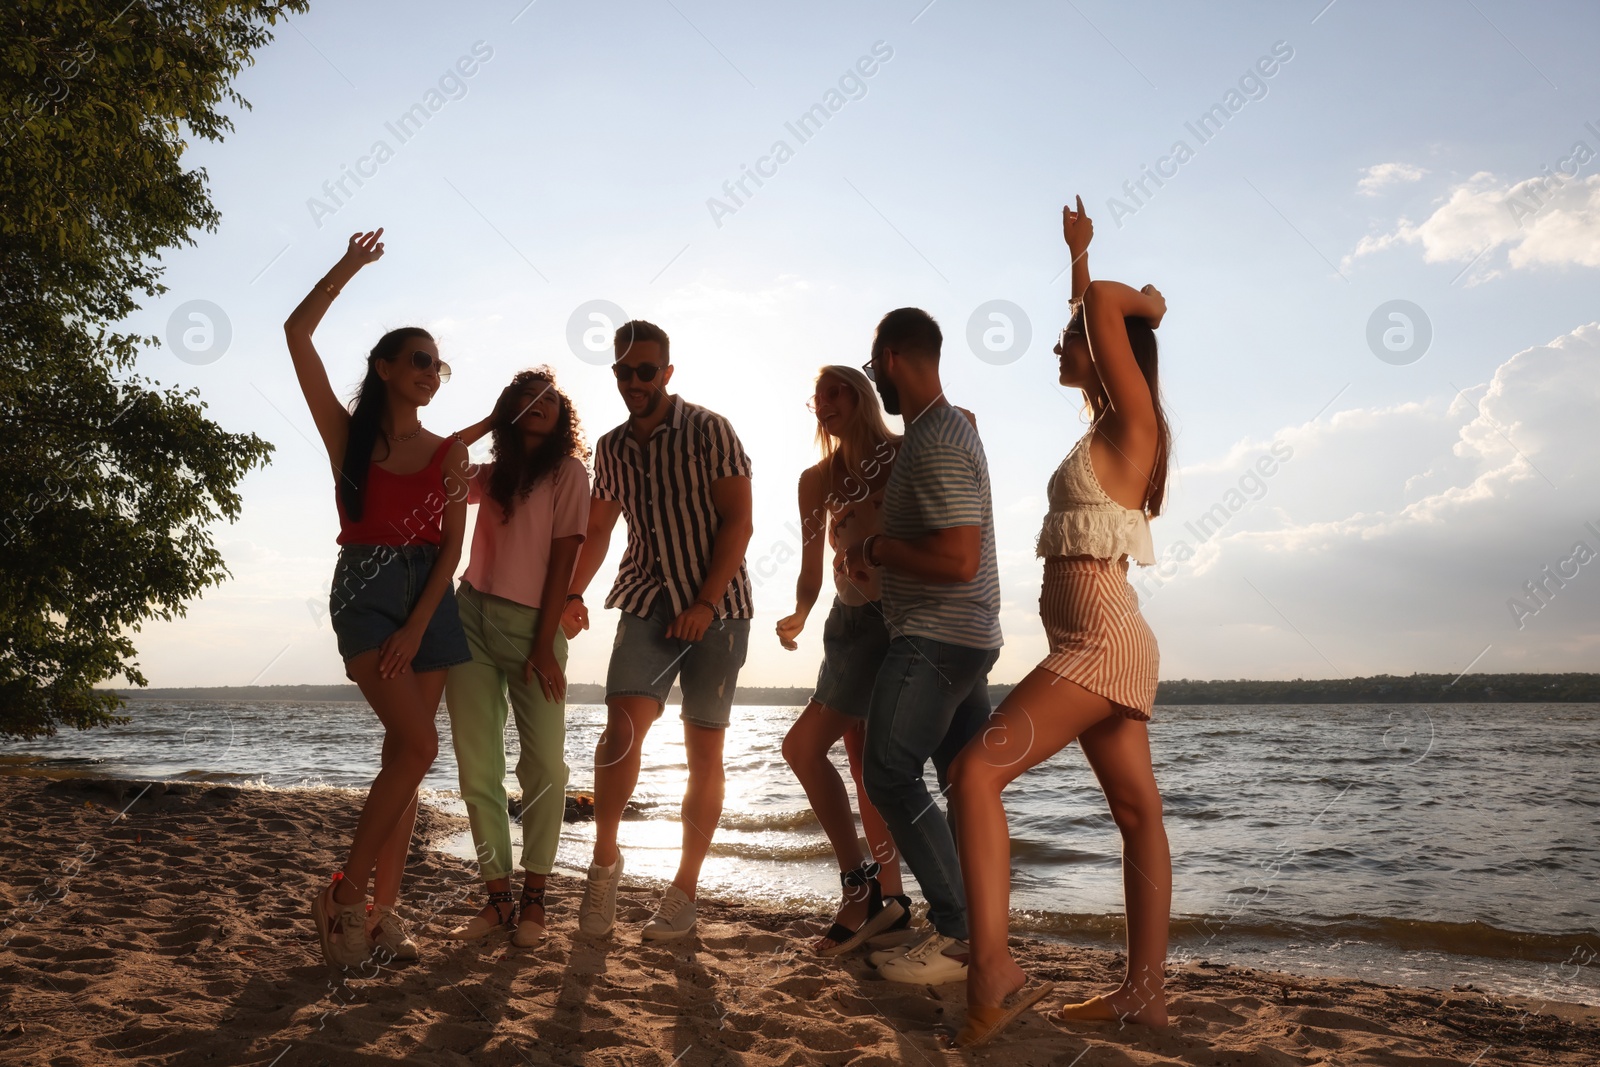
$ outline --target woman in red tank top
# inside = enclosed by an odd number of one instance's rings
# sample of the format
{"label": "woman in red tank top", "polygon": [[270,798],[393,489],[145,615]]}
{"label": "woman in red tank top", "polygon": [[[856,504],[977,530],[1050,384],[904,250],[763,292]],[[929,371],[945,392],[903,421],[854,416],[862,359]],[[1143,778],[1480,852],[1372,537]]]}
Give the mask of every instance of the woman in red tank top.
{"label": "woman in red tank top", "polygon": [[385,727],[380,770],[369,791],[344,866],[314,900],[311,910],[326,961],[333,967],[357,967],[375,955],[381,962],[418,955],[395,910],[416,815],[417,792],[437,753],[436,717],[448,667],[470,660],[451,585],[461,553],[466,509],[466,446],[457,438],[441,438],[424,430],[417,414],[450,375],[430,334],[414,326],[387,332],[367,356],[364,381],[350,409],[337,400],[311,336],[343,284],[384,253],[380,230],[352,236],[345,254],[286,320],[285,333],[296,374],[331,461],[341,525],[339,558],[330,595],[330,616],[348,677],[355,681]]}

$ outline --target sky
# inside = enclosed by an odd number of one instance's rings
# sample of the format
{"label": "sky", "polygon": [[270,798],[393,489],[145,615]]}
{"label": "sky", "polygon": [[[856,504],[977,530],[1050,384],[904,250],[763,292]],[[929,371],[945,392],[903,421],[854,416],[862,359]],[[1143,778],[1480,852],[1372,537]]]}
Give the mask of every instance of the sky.
{"label": "sky", "polygon": [[[386,256],[347,285],[315,335],[337,390],[354,390],[365,353],[384,329],[415,323],[433,330],[455,374],[423,415],[442,434],[478,420],[517,369],[550,364],[594,439],[626,418],[602,350],[585,346],[596,307],[654,320],[671,334],[676,393],[728,416],[752,457],[755,531],[748,553],[757,603],[744,684],[808,686],[820,661],[821,602],[794,652],[780,648],[772,627],[794,608],[796,477],[816,456],[806,401],[819,365],[863,363],[882,313],[915,304],[942,322],[946,395],[976,413],[992,477],[1006,644],[990,679],[1015,682],[1044,654],[1034,550],[1049,475],[1086,427],[1080,396],[1056,384],[1052,346],[1070,290],[1059,212],[1079,194],[1095,222],[1091,274],[1163,290],[1162,388],[1176,438],[1167,512],[1152,524],[1159,565],[1132,575],[1169,678],[1327,678],[1385,673],[1595,670],[1600,653],[1600,232],[1600,10],[1589,4],[1307,2],[1231,4],[889,2],[743,6],[692,0],[320,5],[282,25],[235,85],[250,103],[223,144],[195,143],[184,159],[205,169],[222,224],[165,257],[167,291],[128,321],[166,341],[140,359],[140,373],[199,392],[214,420],[277,445],[271,464],[244,479],[242,517],[213,531],[232,575],[173,621],[148,623],[135,637],[140,665],[154,687],[343,682],[326,608],[338,528],[331,475],[282,342],[281,322],[359,230],[385,227]],[[603,681],[617,613],[598,611],[569,653],[569,680]],[[592,590],[609,589],[617,541]]]}

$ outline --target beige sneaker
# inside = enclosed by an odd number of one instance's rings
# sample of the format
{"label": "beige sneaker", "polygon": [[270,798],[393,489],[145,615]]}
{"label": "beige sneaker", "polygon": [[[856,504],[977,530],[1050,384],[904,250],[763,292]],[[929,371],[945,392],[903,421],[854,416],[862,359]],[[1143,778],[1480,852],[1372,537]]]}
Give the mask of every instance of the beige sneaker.
{"label": "beige sneaker", "polygon": [[696,903],[673,884],[667,889],[652,921],[643,928],[642,937],[648,940],[669,940],[681,938],[693,933],[697,918]]}
{"label": "beige sneaker", "polygon": [[615,926],[616,896],[624,866],[623,857],[619,852],[616,862],[609,867],[591,864],[588,871],[585,893],[579,909],[579,930],[585,936],[597,938],[609,936]]}
{"label": "beige sneaker", "polygon": [[374,947],[373,954],[381,960],[413,961],[419,958],[418,946],[410,936],[402,920],[395,910],[373,905],[368,916],[370,924],[369,933]]}
{"label": "beige sneaker", "polygon": [[311,907],[312,920],[317,930],[324,960],[331,967],[339,968],[359,966],[369,958],[372,949],[366,930],[364,902],[349,904],[340,903],[334,898],[333,891],[339,880],[338,876],[314,898]]}

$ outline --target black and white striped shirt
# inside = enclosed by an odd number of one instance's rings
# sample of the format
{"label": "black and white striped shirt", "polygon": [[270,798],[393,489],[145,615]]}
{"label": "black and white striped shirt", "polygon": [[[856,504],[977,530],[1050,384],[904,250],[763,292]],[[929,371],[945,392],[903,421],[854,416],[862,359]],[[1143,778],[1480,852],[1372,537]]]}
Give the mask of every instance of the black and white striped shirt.
{"label": "black and white striped shirt", "polygon": [[[602,435],[595,448],[594,497],[619,502],[628,524],[628,545],[605,606],[648,617],[658,594],[665,593],[674,616],[693,604],[709,567],[720,522],[710,492],[716,480],[734,476],[750,477],[751,463],[730,423],[720,415],[672,395],[670,411],[642,447],[625,423]],[[716,606],[719,617],[750,618],[753,613],[751,587],[744,561]]]}

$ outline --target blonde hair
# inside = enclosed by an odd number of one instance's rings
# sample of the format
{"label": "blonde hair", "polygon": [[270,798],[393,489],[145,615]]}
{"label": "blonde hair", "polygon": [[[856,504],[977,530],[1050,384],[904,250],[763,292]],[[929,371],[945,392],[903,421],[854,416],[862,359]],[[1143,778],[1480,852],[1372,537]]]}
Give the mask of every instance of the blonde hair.
{"label": "blonde hair", "polygon": [[825,465],[838,453],[847,469],[856,469],[878,452],[884,442],[897,443],[900,439],[887,425],[875,390],[863,372],[857,368],[843,365],[826,365],[819,368],[815,383],[819,387],[824,378],[834,378],[852,390],[856,396],[855,410],[837,438],[819,423],[816,428],[816,439]]}

